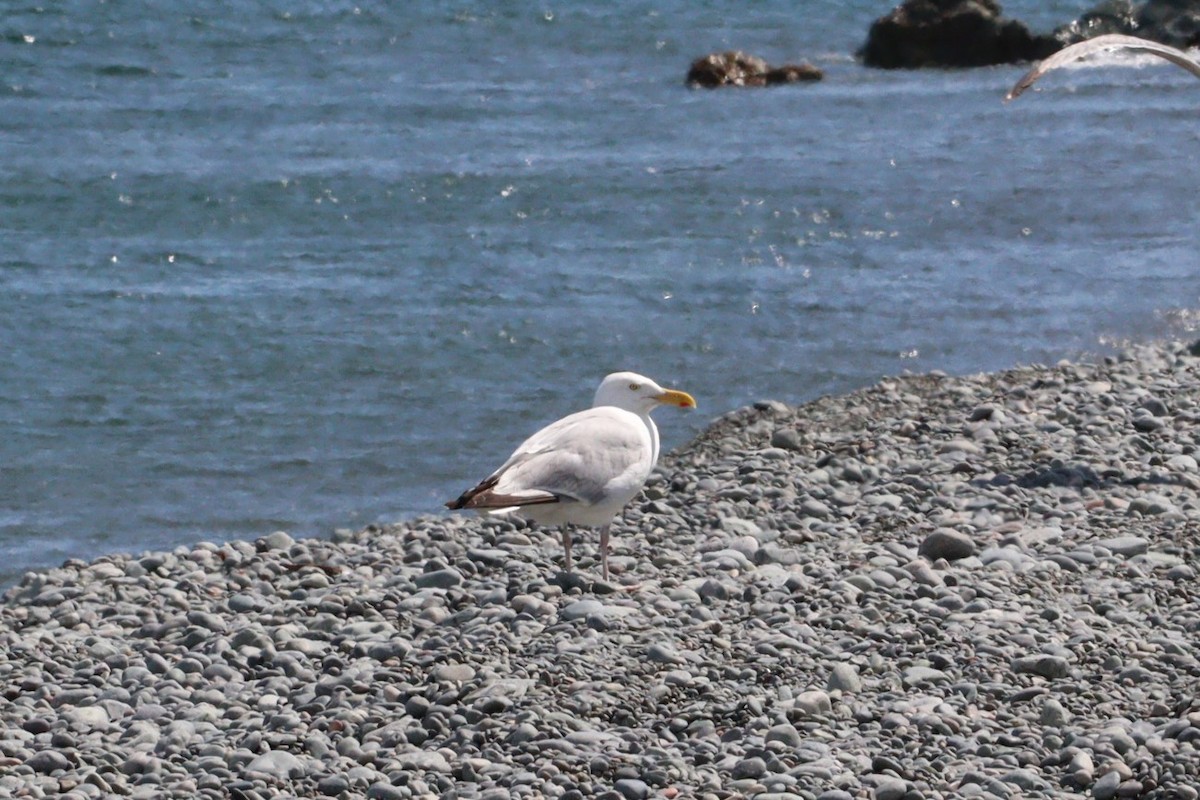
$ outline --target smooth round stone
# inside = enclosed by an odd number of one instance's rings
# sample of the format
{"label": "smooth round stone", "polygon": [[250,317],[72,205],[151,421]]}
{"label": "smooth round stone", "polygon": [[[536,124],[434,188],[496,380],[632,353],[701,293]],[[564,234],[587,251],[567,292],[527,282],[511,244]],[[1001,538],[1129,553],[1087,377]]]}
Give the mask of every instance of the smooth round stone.
{"label": "smooth round stone", "polygon": [[465,682],[474,678],[476,674],[475,668],[466,664],[447,664],[439,665],[434,671],[434,676],[437,680],[453,682]]}
{"label": "smooth round stone", "polygon": [[907,787],[904,781],[897,778],[885,777],[881,779],[878,779],[872,793],[872,800],[904,800],[907,791]]}
{"label": "smooth round stone", "polygon": [[837,789],[832,789],[822,792],[817,798],[817,800],[854,800],[854,796],[845,790]]}
{"label": "smooth round stone", "polygon": [[1069,664],[1065,658],[1058,656],[1041,655],[1021,657],[1013,660],[1012,667],[1015,672],[1035,674],[1045,678],[1052,679],[1067,677],[1070,672]]}
{"label": "smooth round stone", "polygon": [[875,581],[869,576],[864,574],[859,573],[848,576],[844,579],[844,582],[863,592],[869,592],[875,589],[877,585]]}
{"label": "smooth round stone", "polygon": [[22,723],[21,728],[27,732],[33,734],[37,734],[48,733],[52,728],[51,723],[43,717],[32,717]]}
{"label": "smooth round stone", "polygon": [[452,567],[446,568],[423,573],[415,577],[413,581],[417,588],[450,589],[462,585],[463,577],[461,573]]}
{"label": "smooth round stone", "polygon": [[528,594],[519,594],[512,597],[509,603],[510,607],[519,614],[523,613],[536,617],[548,616],[554,613],[556,608],[554,604],[541,598]]}
{"label": "smooth round stone", "polygon": [[369,658],[376,661],[386,661],[393,658],[403,659],[412,651],[413,647],[410,643],[400,639],[391,639],[386,641],[373,643],[366,648],[366,652]]}
{"label": "smooth round stone", "polygon": [[807,499],[801,504],[800,511],[801,516],[810,517],[814,517],[818,519],[827,519],[832,516],[832,512],[828,505],[816,499]]}
{"label": "smooth round stone", "polygon": [[1194,568],[1187,564],[1181,564],[1170,568],[1166,574],[1167,578],[1176,582],[1193,580],[1196,576],[1196,572]]}
{"label": "smooth round stone", "polygon": [[1015,548],[1009,547],[987,547],[979,553],[980,560],[984,565],[1001,564],[1007,564],[1017,571],[1021,568],[1030,560],[1028,555]]}
{"label": "smooth round stone", "polygon": [[1136,749],[1137,744],[1132,737],[1125,733],[1121,732],[1115,732],[1109,735],[1108,740],[1110,744],[1117,753],[1123,755]]}
{"label": "smooth round stone", "polygon": [[647,655],[650,661],[657,663],[670,664],[681,664],[685,661],[679,654],[674,647],[669,644],[657,642],[650,645],[647,651]]}
{"label": "smooth round stone", "polygon": [[1195,472],[1200,470],[1200,466],[1194,456],[1183,454],[1173,456],[1167,460],[1166,464],[1174,470],[1182,472]]}
{"label": "smooth round stone", "polygon": [[926,560],[918,559],[907,563],[903,568],[911,574],[915,582],[924,586],[938,586],[942,585],[942,579]]}
{"label": "smooth round stone", "polygon": [[1049,698],[1043,703],[1039,718],[1042,725],[1055,728],[1060,728],[1068,724],[1071,718],[1069,713],[1057,699]]}
{"label": "smooth round stone", "polygon": [[944,671],[935,668],[922,666],[913,666],[904,670],[902,674],[902,681],[905,686],[917,687],[946,682],[950,679]]}
{"label": "smooth round stone", "polygon": [[1129,513],[1137,513],[1147,516],[1154,516],[1170,514],[1178,512],[1175,506],[1167,497],[1152,494],[1137,497],[1129,501],[1128,509]]}
{"label": "smooth round stone", "polygon": [[[119,766],[120,771],[126,775],[156,775],[162,771],[162,762],[155,756],[146,752],[132,752]],[[159,740],[155,738],[151,742]]]}
{"label": "smooth round stone", "polygon": [[771,434],[770,445],[775,448],[779,448],[792,451],[799,451],[803,449],[803,441],[798,431],[791,428],[778,428]]}
{"label": "smooth round stone", "polygon": [[606,609],[605,604],[598,600],[592,599],[585,599],[571,602],[561,610],[559,614],[560,618],[564,620],[571,621],[586,618],[595,615],[600,615],[604,613]]}
{"label": "smooth round stone", "polygon": [[1124,536],[1100,540],[1095,545],[1101,547],[1116,555],[1124,557],[1131,557],[1147,552],[1150,543],[1144,538],[1139,536]]}
{"label": "smooth round stone", "polygon": [[1013,785],[1026,792],[1033,791],[1042,791],[1050,787],[1047,782],[1030,770],[1026,769],[1016,769],[1005,774],[999,779],[1004,783]]}
{"label": "smooth round stone", "polygon": [[641,780],[633,778],[621,778],[616,781],[614,785],[615,790],[626,800],[645,800],[650,796],[651,790],[649,785],[645,782]]}
{"label": "smooth round stone", "polygon": [[273,750],[258,756],[246,766],[247,772],[260,774],[281,781],[303,776],[307,771],[306,765],[295,755],[289,752],[281,750]]}
{"label": "smooth round stone", "polygon": [[767,732],[764,738],[766,742],[779,742],[790,748],[798,748],[802,742],[802,738],[800,734],[794,726],[786,723],[771,727]]}
{"label": "smooth round stone", "polygon": [[440,752],[428,750],[420,750],[416,751],[397,754],[396,759],[405,769],[447,773],[451,772],[451,767],[445,756]]}
{"label": "smooth round stone", "polygon": [[1111,800],[1117,796],[1118,789],[1122,782],[1122,778],[1118,771],[1113,770],[1103,775],[1093,784],[1091,789],[1092,797],[1096,800]]}
{"label": "smooth round stone", "polygon": [[320,779],[317,784],[318,791],[323,795],[333,797],[341,794],[350,790],[350,782],[344,777],[340,775],[329,775]]}
{"label": "smooth round stone", "polygon": [[1066,770],[1072,777],[1073,781],[1080,786],[1086,786],[1091,784],[1094,778],[1094,761],[1086,750],[1080,750],[1071,757]]}
{"label": "smooth round stone", "polygon": [[918,548],[918,554],[932,561],[942,559],[953,561],[975,555],[977,551],[976,545],[970,537],[954,529],[944,527],[935,529],[924,538]]}
{"label": "smooth round stone", "polygon": [[55,748],[54,750],[42,750],[35,753],[25,761],[25,765],[36,772],[48,774],[58,770],[68,770],[71,766],[71,762],[66,755]]}
{"label": "smooth round stone", "polygon": [[818,690],[812,690],[798,694],[793,701],[793,707],[804,714],[810,716],[828,715],[832,710],[832,701],[826,692]]}
{"label": "smooth round stone", "polygon": [[367,791],[366,796],[369,800],[406,800],[412,796],[411,792],[406,792],[402,787],[393,785],[390,783],[381,781],[371,785]]}
{"label": "smooth round stone", "polygon": [[289,550],[295,543],[294,539],[285,531],[276,531],[258,540],[261,547],[268,550]]}
{"label": "smooth round stone", "polygon": [[1148,433],[1162,429],[1165,424],[1163,420],[1150,414],[1137,414],[1132,420],[1133,427],[1140,432]]}
{"label": "smooth round stone", "polygon": [[76,708],[64,715],[71,725],[80,730],[88,730],[100,727],[110,722],[108,711],[102,705],[91,705]]}
{"label": "smooth round stone", "polygon": [[752,779],[756,779],[760,778],[767,773],[767,768],[764,759],[757,757],[751,757],[737,762],[732,769],[732,776],[734,780]]}
{"label": "smooth round stone", "polygon": [[858,670],[854,665],[839,661],[831,670],[827,682],[827,690],[854,693],[861,692],[862,685]]}

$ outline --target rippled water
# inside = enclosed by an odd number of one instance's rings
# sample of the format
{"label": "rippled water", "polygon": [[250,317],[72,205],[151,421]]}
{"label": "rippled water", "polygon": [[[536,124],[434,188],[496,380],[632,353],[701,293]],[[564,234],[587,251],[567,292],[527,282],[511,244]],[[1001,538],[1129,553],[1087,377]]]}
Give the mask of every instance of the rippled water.
{"label": "rippled water", "polygon": [[[301,536],[436,510],[539,424],[586,404],[600,375],[632,368],[697,395],[698,414],[659,413],[666,446],[678,445],[719,413],[767,396],[795,402],[860,386],[905,370],[971,372],[1098,351],[1125,340],[1192,333],[1198,308],[1197,195],[1200,82],[1157,61],[1056,72],[1035,92],[1006,107],[1000,99],[1022,68],[886,73],[861,69],[850,56],[883,3],[757,3],[737,17],[726,4],[612,3],[599,10],[549,4],[413,3],[382,12],[330,4],[213,4],[185,13],[138,4],[71,3],[8,12],[0,49],[0,453],[0,583],[67,558],[262,535],[280,527]],[[776,62],[809,58],[828,71],[822,84],[759,91],[689,92],[681,80],[692,57],[737,46]],[[1090,4],[1007,4],[1008,12],[1046,29]]]}

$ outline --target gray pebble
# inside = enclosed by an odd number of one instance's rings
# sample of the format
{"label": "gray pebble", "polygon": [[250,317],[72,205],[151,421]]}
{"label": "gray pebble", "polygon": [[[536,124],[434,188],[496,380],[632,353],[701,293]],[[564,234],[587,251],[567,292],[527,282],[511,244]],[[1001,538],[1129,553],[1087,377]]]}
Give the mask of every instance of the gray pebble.
{"label": "gray pebble", "polygon": [[458,586],[463,582],[463,577],[454,567],[422,573],[413,579],[414,584],[419,588],[449,589]]}
{"label": "gray pebble", "polygon": [[969,557],[975,555],[977,551],[975,544],[970,537],[956,530],[948,528],[937,528],[923,539],[917,553],[932,561],[942,559],[953,561]]}
{"label": "gray pebble", "polygon": [[591,616],[603,614],[605,610],[604,604],[600,601],[592,599],[586,599],[573,602],[564,607],[560,612],[560,617],[564,620],[573,620],[584,619]]}
{"label": "gray pebble", "polygon": [[797,430],[786,428],[781,428],[774,431],[770,440],[771,447],[781,448],[785,450],[798,451],[803,449],[803,442]]}
{"label": "gray pebble", "polygon": [[1070,715],[1060,702],[1053,698],[1049,698],[1043,703],[1040,715],[1040,721],[1042,725],[1053,728],[1060,728],[1068,724],[1071,718]]}
{"label": "gray pebble", "polygon": [[1035,674],[1048,679],[1055,679],[1067,677],[1070,672],[1069,665],[1065,658],[1057,656],[1024,656],[1013,660],[1012,667],[1015,672]]}
{"label": "gray pebble", "polygon": [[830,789],[832,790],[827,790],[818,795],[817,800],[854,800],[854,796],[845,790],[837,789]]}
{"label": "gray pebble", "polygon": [[827,690],[854,693],[860,692],[862,688],[862,683],[857,668],[852,664],[841,662],[834,665],[830,672],[827,682]]}
{"label": "gray pebble", "polygon": [[412,796],[401,787],[387,782],[380,781],[372,784],[366,792],[366,797],[370,800],[406,800]]}
{"label": "gray pebble", "polygon": [[66,770],[71,766],[71,762],[65,754],[56,749],[54,750],[42,750],[35,753],[25,761],[25,765],[34,771],[48,774],[58,770]]}
{"label": "gray pebble", "polygon": [[1090,786],[1094,779],[1094,762],[1087,750],[1078,750],[1071,758],[1067,766],[1067,772],[1078,786]]}
{"label": "gray pebble", "polygon": [[1114,554],[1125,557],[1130,557],[1142,554],[1148,550],[1149,543],[1145,538],[1137,536],[1124,536],[1100,540],[1096,544]]}
{"label": "gray pebble", "polygon": [[739,761],[733,766],[732,773],[732,777],[736,780],[751,778],[761,778],[767,771],[764,759],[757,757],[753,757]]}
{"label": "gray pebble", "polygon": [[907,787],[904,781],[897,778],[884,777],[875,782],[875,787],[872,792],[872,800],[903,800],[907,792]]}
{"label": "gray pebble", "polygon": [[664,664],[681,664],[685,661],[672,646],[666,643],[657,642],[651,644],[648,649],[647,654],[648,658],[652,662]]}
{"label": "gray pebble", "polygon": [[289,550],[294,544],[294,540],[289,534],[283,531],[276,531],[258,540],[259,545],[264,549],[275,550]]}
{"label": "gray pebble", "polygon": [[907,686],[916,687],[947,682],[949,677],[944,671],[934,668],[922,666],[914,666],[903,670],[902,682]]}
{"label": "gray pebble", "polygon": [[434,677],[439,681],[465,682],[474,678],[476,674],[475,668],[466,664],[447,664],[439,665],[434,671]]}
{"label": "gray pebble", "polygon": [[650,796],[651,792],[650,787],[644,781],[632,778],[622,778],[615,782],[614,787],[619,794],[626,800],[645,800]]}
{"label": "gray pebble", "polygon": [[831,699],[825,691],[812,690],[798,694],[794,699],[793,704],[795,709],[809,716],[820,716],[829,714],[832,709]]}
{"label": "gray pebble", "polygon": [[350,790],[350,783],[344,776],[338,775],[329,775],[320,779],[317,784],[317,788],[320,793],[325,796],[337,796]]}
{"label": "gray pebble", "polygon": [[798,730],[791,724],[783,723],[769,728],[765,736],[765,742],[778,742],[790,748],[798,748],[802,743],[802,738]]}
{"label": "gray pebble", "polygon": [[1111,800],[1117,796],[1118,788],[1122,781],[1121,776],[1116,770],[1105,773],[1092,785],[1091,791],[1092,797],[1096,800]]}
{"label": "gray pebble", "polygon": [[246,770],[250,773],[257,773],[273,779],[282,781],[303,776],[307,770],[305,764],[296,756],[290,752],[279,750],[272,750],[257,757],[247,765]]}

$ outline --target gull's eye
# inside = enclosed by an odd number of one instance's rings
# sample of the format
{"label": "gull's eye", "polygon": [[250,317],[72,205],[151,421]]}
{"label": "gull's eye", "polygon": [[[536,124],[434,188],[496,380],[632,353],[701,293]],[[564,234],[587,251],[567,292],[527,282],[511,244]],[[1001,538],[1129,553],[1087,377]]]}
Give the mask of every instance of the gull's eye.
{"label": "gull's eye", "polygon": [[633,391],[638,391],[642,386],[638,383],[634,382],[629,384],[629,389]]}

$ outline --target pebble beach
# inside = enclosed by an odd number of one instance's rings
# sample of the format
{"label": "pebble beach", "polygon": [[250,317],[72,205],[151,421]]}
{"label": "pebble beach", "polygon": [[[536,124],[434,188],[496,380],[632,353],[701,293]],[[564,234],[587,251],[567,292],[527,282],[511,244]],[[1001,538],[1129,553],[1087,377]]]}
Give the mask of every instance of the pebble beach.
{"label": "pebble beach", "polygon": [[928,800],[939,798],[1200,798],[1200,618],[1195,567],[1200,557],[1200,359],[1185,342],[1137,346],[1096,360],[960,377],[932,374],[887,378],[865,389],[796,406],[767,401],[721,416],[693,442],[665,456],[645,489],[613,527],[612,583],[600,583],[595,534],[576,537],[576,575],[562,577],[558,533],[521,524],[446,514],[308,540],[280,531],[254,541],[204,542],[166,552],[113,555],[25,575],[0,605],[0,797],[180,798],[702,798]]}

